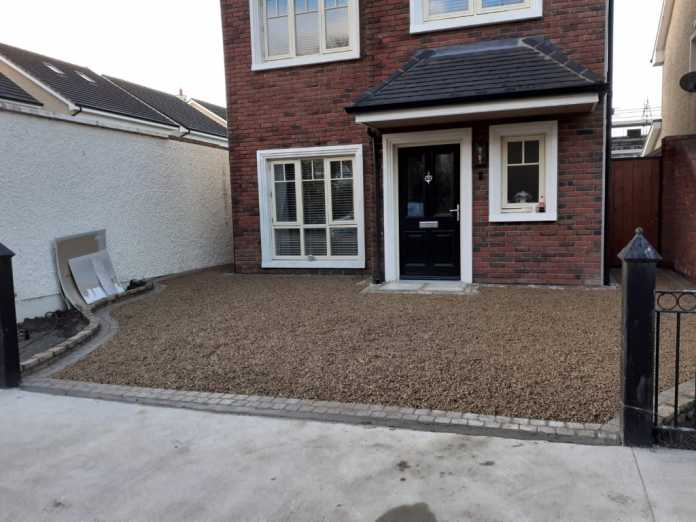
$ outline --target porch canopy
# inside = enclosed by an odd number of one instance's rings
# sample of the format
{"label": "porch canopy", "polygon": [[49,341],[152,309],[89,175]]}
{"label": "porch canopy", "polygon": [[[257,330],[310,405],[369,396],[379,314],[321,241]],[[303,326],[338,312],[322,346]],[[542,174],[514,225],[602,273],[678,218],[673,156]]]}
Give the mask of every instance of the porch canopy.
{"label": "porch canopy", "polygon": [[388,128],[469,121],[496,118],[521,117],[538,115],[589,112],[593,110],[606,86],[602,79],[585,67],[571,60],[559,48],[543,37],[530,37],[521,39],[509,39],[417,51],[406,64],[378,86],[365,93],[345,110],[354,115],[356,122],[377,128]]}

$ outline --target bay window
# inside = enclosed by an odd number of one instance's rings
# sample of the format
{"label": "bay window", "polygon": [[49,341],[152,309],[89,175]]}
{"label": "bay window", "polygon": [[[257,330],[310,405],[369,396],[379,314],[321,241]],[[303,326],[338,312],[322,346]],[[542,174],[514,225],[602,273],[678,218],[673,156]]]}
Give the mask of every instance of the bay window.
{"label": "bay window", "polygon": [[557,121],[490,126],[489,149],[489,217],[491,222],[532,221],[553,221],[557,220],[558,150],[558,134]]}
{"label": "bay window", "polygon": [[252,69],[257,70],[325,62],[359,57],[358,0],[250,0],[252,47]]}
{"label": "bay window", "polygon": [[410,0],[411,6],[411,32],[415,33],[449,29],[473,25],[481,25],[541,17],[543,12],[543,0]]}
{"label": "bay window", "polygon": [[336,146],[334,147],[264,151],[258,153],[263,267],[363,268],[364,264],[362,185],[361,146]]}

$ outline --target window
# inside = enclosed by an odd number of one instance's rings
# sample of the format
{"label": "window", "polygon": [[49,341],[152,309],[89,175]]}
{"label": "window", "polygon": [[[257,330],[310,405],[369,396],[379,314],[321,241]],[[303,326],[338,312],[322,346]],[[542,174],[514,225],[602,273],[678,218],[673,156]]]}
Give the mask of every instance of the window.
{"label": "window", "polygon": [[61,75],[65,75],[65,73],[60,69],[56,66],[48,62],[44,62],[44,65],[49,69],[55,73]]}
{"label": "window", "polygon": [[252,69],[258,70],[348,59],[359,57],[358,14],[358,0],[251,0],[252,52]]}
{"label": "window", "polygon": [[557,217],[557,170],[558,140],[557,121],[494,126],[490,127],[489,202],[489,220],[495,222],[518,221],[555,221]]}
{"label": "window", "polygon": [[258,152],[263,267],[308,268],[364,268],[362,192],[362,146],[339,146],[333,147],[286,150],[262,151]]}
{"label": "window", "polygon": [[463,26],[480,25],[541,17],[543,12],[543,0],[411,0],[411,33],[415,33],[450,29]]}

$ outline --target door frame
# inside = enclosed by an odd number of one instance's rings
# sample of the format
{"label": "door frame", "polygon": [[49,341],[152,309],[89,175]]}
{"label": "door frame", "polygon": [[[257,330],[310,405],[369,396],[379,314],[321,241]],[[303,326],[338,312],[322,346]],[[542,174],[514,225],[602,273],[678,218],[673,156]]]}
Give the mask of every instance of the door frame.
{"label": "door frame", "polygon": [[473,180],[472,157],[472,128],[453,129],[385,134],[382,136],[383,154],[383,170],[384,249],[385,282],[400,281],[399,210],[398,149],[407,147],[460,144],[460,250],[461,282],[468,284],[473,283]]}

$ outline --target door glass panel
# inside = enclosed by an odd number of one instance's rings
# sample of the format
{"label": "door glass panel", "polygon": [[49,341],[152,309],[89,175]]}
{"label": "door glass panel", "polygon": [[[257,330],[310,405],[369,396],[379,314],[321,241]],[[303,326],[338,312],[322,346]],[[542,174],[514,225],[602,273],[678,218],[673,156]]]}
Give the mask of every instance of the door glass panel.
{"label": "door glass panel", "polygon": [[434,217],[447,217],[452,216],[450,210],[455,208],[458,196],[455,186],[455,154],[452,152],[440,153],[438,152],[434,154],[432,187],[433,193]]}
{"label": "door glass panel", "polygon": [[534,203],[538,202],[539,194],[539,165],[527,165],[525,166],[512,166],[508,167],[507,191],[507,197],[508,203]]}
{"label": "door glass panel", "polygon": [[425,205],[424,178],[426,174],[425,158],[423,153],[414,153],[408,154],[404,154],[403,158],[407,163],[407,189],[406,216],[410,218],[423,218],[425,215]]}

